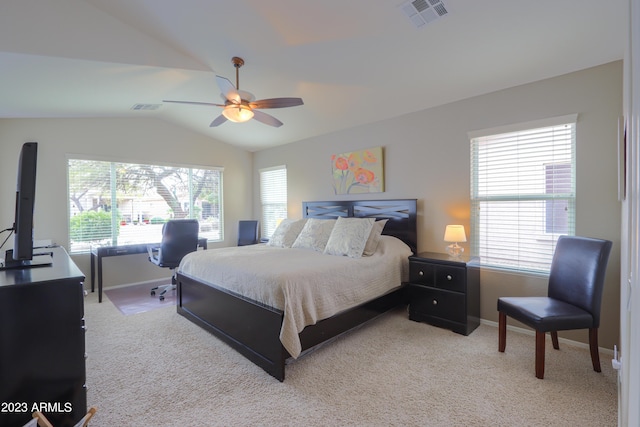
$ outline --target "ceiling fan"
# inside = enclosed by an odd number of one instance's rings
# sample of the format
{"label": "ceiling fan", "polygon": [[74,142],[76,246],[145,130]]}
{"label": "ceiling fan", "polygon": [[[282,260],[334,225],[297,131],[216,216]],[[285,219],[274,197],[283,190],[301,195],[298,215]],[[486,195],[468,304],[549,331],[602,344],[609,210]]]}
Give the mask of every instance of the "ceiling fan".
{"label": "ceiling fan", "polygon": [[220,125],[228,120],[234,122],[240,123],[245,122],[253,118],[254,119],[270,126],[279,127],[283,125],[281,121],[274,117],[258,109],[277,108],[282,108],[303,105],[303,99],[293,97],[264,99],[256,101],[254,95],[246,91],[240,90],[239,85],[239,70],[244,64],[244,60],[239,57],[233,57],[232,62],[236,70],[236,86],[226,78],[216,75],[216,80],[221,92],[221,96],[225,100],[224,104],[189,101],[163,100],[164,102],[223,107],[223,112],[211,122],[210,127],[215,127]]}

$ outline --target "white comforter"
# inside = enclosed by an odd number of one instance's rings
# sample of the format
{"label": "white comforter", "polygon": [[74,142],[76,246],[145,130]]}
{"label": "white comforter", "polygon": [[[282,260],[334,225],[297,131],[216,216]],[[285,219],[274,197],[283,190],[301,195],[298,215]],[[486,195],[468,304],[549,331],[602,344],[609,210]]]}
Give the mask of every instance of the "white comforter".
{"label": "white comforter", "polygon": [[382,236],[378,248],[372,256],[355,259],[341,256],[327,255],[307,249],[281,248],[268,246],[264,244],[197,251],[184,257],[177,271],[200,280],[222,287],[261,303],[283,310],[285,316],[279,338],[286,350],[295,358],[301,353],[301,345],[298,334],[307,326],[380,296],[400,286],[408,277],[408,257],[412,252],[401,240],[388,236]]}

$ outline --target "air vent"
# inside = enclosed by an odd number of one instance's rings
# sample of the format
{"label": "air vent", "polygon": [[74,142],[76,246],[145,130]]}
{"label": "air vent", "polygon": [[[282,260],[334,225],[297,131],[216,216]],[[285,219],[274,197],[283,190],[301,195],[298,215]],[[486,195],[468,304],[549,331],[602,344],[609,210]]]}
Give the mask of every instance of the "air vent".
{"label": "air vent", "polygon": [[399,6],[403,12],[416,28],[420,28],[448,14],[448,12],[442,0],[413,0],[402,4]]}
{"label": "air vent", "polygon": [[160,108],[161,104],[134,104],[131,109],[134,110],[145,111],[156,110]]}

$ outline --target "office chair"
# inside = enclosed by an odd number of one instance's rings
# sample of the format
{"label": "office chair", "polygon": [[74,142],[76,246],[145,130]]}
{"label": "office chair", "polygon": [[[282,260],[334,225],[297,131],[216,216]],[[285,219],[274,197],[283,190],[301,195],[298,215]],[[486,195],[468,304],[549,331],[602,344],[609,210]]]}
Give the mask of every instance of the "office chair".
{"label": "office chair", "polygon": [[611,241],[572,236],[561,236],[558,240],[552,261],[549,278],[547,297],[499,297],[497,304],[499,315],[499,351],[504,353],[506,345],[506,325],[508,316],[536,330],[535,347],[535,372],[537,378],[543,379],[544,373],[546,332],[550,332],[554,349],[559,350],[557,330],[589,329],[589,341],[591,358],[594,371],[601,372],[598,345],[598,331],[600,320],[600,312],[605,274],[612,243]]}
{"label": "office chair", "polygon": [[258,243],[258,232],[259,222],[256,220],[240,220],[238,224],[238,246],[251,245]]}
{"label": "office chair", "polygon": [[162,301],[167,291],[176,289],[176,285],[175,268],[179,266],[180,262],[185,255],[196,250],[197,250],[199,226],[198,221],[194,219],[183,219],[179,220],[170,220],[163,225],[161,246],[151,245],[147,247],[150,261],[159,266],[171,269],[173,272],[171,280],[171,284],[158,286],[151,289],[151,295],[154,296],[156,291],[160,291],[159,299]]}

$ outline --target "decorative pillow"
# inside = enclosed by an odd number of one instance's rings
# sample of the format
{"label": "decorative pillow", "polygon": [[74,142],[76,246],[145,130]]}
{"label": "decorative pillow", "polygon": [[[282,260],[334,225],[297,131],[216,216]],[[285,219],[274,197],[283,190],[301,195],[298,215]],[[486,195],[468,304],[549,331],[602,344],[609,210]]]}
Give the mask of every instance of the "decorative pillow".
{"label": "decorative pillow", "polygon": [[319,252],[323,252],[326,246],[336,221],[336,220],[310,218],[306,222],[302,230],[293,244],[292,247],[297,248],[311,249]]}
{"label": "decorative pillow", "polygon": [[378,246],[381,234],[388,220],[387,218],[383,220],[379,220],[374,223],[367,241],[363,252],[363,256],[370,256],[374,254]]}
{"label": "decorative pillow", "polygon": [[353,258],[360,258],[362,254],[375,220],[374,218],[347,218],[339,217],[334,226],[324,251],[325,254],[345,256]]}
{"label": "decorative pillow", "polygon": [[284,219],[278,226],[269,240],[268,244],[269,246],[284,247],[291,247],[295,241],[305,224],[306,219],[295,220],[289,219]]}

